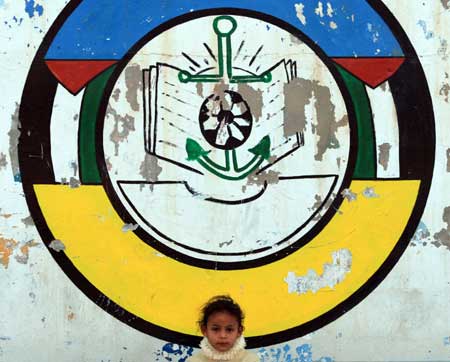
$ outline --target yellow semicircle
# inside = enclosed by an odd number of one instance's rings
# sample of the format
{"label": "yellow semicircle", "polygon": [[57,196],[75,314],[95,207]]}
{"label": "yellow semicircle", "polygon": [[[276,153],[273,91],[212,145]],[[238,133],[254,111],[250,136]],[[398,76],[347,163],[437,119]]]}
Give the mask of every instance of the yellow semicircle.
{"label": "yellow semicircle", "polygon": [[[66,246],[65,253],[77,270],[105,295],[130,313],[161,327],[185,334],[198,335],[199,331],[196,325],[200,306],[212,296],[219,294],[229,294],[237,300],[246,312],[245,328],[247,337],[257,336],[279,332],[301,325],[320,316],[348,298],[365,283],[380,267],[394,248],[407,224],[417,198],[420,182],[415,180],[352,181],[350,188],[359,198],[351,202],[344,200],[338,212],[317,236],[306,245],[288,256],[272,263],[249,269],[227,271],[204,269],[182,263],[162,254],[141,240],[132,232],[122,232],[123,222],[112,206],[102,186],[82,186],[74,189],[64,185],[35,185],[34,189],[41,209],[48,226],[55,238],[61,240]],[[352,255],[351,269],[338,284],[302,294],[288,292],[287,276],[291,271],[297,276],[305,276],[312,270],[320,277],[326,263],[332,264],[332,253],[346,248]],[[367,187],[373,187],[378,197],[368,198],[362,196],[362,191]]]}

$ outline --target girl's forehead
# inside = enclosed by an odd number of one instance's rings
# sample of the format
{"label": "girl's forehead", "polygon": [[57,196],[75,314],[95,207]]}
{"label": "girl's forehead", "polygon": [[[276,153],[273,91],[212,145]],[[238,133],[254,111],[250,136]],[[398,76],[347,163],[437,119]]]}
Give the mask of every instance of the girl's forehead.
{"label": "girl's forehead", "polygon": [[238,318],[234,315],[230,313],[227,311],[219,311],[212,313],[208,318],[207,324],[225,324],[227,325],[232,324],[238,324]]}

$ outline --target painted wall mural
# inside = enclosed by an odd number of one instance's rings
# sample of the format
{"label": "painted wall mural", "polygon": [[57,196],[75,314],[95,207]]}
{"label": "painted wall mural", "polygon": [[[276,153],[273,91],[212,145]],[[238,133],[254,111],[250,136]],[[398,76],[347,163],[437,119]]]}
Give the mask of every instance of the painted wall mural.
{"label": "painted wall mural", "polygon": [[[262,361],[333,361],[335,353],[315,352],[309,339],[358,313],[391,279],[400,281],[398,295],[407,282],[394,272],[406,262],[414,263],[411,248],[432,246],[441,252],[449,248],[448,208],[435,213],[433,200],[445,198],[438,170],[442,164],[448,174],[448,136],[442,129],[442,115],[448,115],[448,73],[437,94],[421,42],[437,38],[425,20],[417,20],[414,33],[404,19],[406,10],[380,0],[281,1],[221,0],[200,1],[88,0],[58,1],[58,5],[25,0],[25,19],[15,16],[4,22],[5,28],[19,27],[25,21],[42,18],[54,8],[45,25],[34,25],[39,33],[27,63],[17,67],[23,76],[18,88],[11,128],[1,133],[8,137],[9,162],[0,152],[0,168],[9,166],[8,182],[18,186],[11,194],[21,195],[25,216],[15,223],[6,218],[0,230],[0,267],[6,273],[14,257],[19,264],[27,265],[31,249],[39,249],[76,295],[97,308],[96,321],[111,320],[125,333],[137,333],[154,345],[149,361],[185,361],[199,344],[200,334],[196,322],[200,305],[216,294],[231,294],[246,310],[245,331],[248,346],[256,350]],[[11,230],[30,228],[35,232],[22,243],[9,234]],[[447,42],[442,34],[439,38],[441,67],[448,67]],[[0,329],[0,358],[12,327],[5,321],[5,337]],[[449,5],[428,1],[440,9],[439,16],[450,21]],[[0,211],[13,208],[5,185]],[[127,348],[104,360],[138,360],[142,354],[118,358]],[[434,259],[447,271],[450,264],[448,252]],[[445,287],[439,300],[445,301],[450,293],[444,274],[438,278]],[[389,352],[379,352],[366,360],[388,360]],[[13,5],[0,0],[0,10],[13,12]],[[442,359],[448,349],[445,344],[432,357]],[[72,322],[77,314],[70,308],[67,319]],[[434,235],[428,228],[439,223]],[[411,4],[416,15],[422,8]],[[448,312],[441,322],[450,321]],[[348,360],[356,360],[348,350]]]}

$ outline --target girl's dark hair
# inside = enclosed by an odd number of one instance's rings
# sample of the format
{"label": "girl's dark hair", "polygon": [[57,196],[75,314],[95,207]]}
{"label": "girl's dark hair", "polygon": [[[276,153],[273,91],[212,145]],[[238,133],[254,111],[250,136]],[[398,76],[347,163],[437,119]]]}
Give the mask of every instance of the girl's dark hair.
{"label": "girl's dark hair", "polygon": [[200,319],[198,323],[200,327],[206,327],[209,317],[213,314],[217,312],[227,312],[233,316],[236,317],[239,327],[243,327],[244,314],[241,308],[230,296],[226,295],[220,295],[212,297],[203,307],[202,306]]}

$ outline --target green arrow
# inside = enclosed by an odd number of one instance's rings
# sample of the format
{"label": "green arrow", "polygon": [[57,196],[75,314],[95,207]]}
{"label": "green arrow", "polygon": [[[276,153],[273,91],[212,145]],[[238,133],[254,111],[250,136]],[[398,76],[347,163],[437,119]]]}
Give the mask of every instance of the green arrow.
{"label": "green arrow", "polygon": [[206,151],[201,147],[199,143],[192,139],[188,138],[186,140],[186,146],[185,146],[188,157],[187,160],[190,161],[197,161],[200,157],[205,156],[211,151]]}
{"label": "green arrow", "polygon": [[266,136],[262,138],[260,142],[254,147],[248,150],[250,152],[258,156],[260,156],[267,161],[270,157],[270,144],[271,146],[270,138],[267,134]]}

